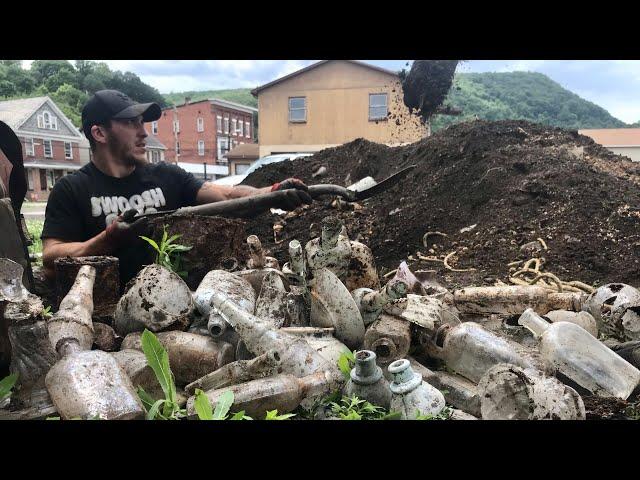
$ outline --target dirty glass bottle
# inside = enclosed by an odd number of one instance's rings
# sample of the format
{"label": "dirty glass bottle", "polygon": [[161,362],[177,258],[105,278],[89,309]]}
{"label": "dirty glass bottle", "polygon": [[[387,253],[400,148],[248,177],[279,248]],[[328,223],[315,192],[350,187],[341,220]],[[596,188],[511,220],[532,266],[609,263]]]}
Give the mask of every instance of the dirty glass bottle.
{"label": "dirty glass bottle", "polygon": [[408,290],[408,286],[406,282],[399,280],[389,282],[379,290],[375,290],[368,288],[360,288],[352,291],[352,295],[361,313],[365,326],[373,323],[378,317],[382,311],[385,305],[395,300],[406,296]]}
{"label": "dirty glass bottle", "polygon": [[444,397],[441,392],[429,384],[423,381],[421,375],[413,371],[408,360],[402,359],[394,362],[389,365],[388,369],[393,378],[390,387],[392,394],[390,408],[391,412],[399,412],[402,419],[415,419],[419,415],[438,415],[446,406]]}
{"label": "dirty glass bottle", "polygon": [[376,363],[376,355],[373,351],[365,350],[361,350],[355,354],[356,365],[350,372],[350,378],[344,388],[344,395],[349,396],[355,395],[359,398],[366,400],[372,404],[388,409],[390,406],[392,393],[390,389],[389,384],[383,375],[382,369]]}
{"label": "dirty glass bottle", "polygon": [[577,384],[599,396],[612,396],[626,400],[640,383],[640,371],[578,325],[567,322],[548,323],[531,309],[527,309],[518,320],[519,324],[524,326],[539,338],[540,352],[547,366],[561,373]]}

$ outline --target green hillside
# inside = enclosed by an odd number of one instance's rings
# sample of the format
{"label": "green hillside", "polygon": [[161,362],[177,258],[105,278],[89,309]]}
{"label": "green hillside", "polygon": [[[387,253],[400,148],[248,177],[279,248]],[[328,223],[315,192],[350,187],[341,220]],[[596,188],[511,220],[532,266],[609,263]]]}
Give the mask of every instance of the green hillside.
{"label": "green hillside", "polygon": [[184,103],[186,97],[190,97],[192,101],[196,101],[215,98],[234,102],[256,108],[258,107],[257,99],[250,94],[250,89],[230,89],[226,90],[191,91],[175,93],[162,94],[167,102],[172,105],[180,105]]}
{"label": "green hillside", "polygon": [[549,125],[574,129],[587,128],[622,128],[630,126],[609,114],[606,110],[593,103],[588,101],[569,91],[543,74],[531,72],[511,72],[507,73],[465,73],[457,74],[450,92],[445,103],[463,110],[462,116],[436,115],[431,122],[434,131],[453,123],[476,118],[487,120],[522,119]]}

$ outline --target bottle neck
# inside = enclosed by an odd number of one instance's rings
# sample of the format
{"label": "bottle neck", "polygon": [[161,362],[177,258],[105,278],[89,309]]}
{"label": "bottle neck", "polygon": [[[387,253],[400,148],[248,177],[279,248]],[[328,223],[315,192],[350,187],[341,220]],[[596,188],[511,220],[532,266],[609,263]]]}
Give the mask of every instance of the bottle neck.
{"label": "bottle neck", "polygon": [[547,322],[532,309],[528,308],[520,317],[517,322],[532,332],[536,337],[540,337],[549,326],[549,323]]}

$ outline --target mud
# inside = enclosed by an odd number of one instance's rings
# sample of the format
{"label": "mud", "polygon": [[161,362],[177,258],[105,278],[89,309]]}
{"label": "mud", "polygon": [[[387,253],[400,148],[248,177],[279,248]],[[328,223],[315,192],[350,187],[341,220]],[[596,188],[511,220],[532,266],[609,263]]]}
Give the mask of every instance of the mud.
{"label": "mud", "polygon": [[435,113],[442,104],[451,87],[458,62],[457,60],[415,60],[412,65],[411,69],[402,82],[405,105],[412,111],[418,112],[424,123]]}
{"label": "mud", "polygon": [[591,396],[582,396],[585,406],[587,420],[593,419],[602,420],[636,420],[640,419],[640,402],[632,403],[617,398],[599,397],[591,394]]}
{"label": "mud", "polygon": [[195,290],[209,270],[229,268],[231,264],[241,266],[245,264],[248,258],[247,247],[245,243],[247,236],[245,232],[245,223],[241,220],[218,217],[208,217],[192,215],[173,215],[155,219],[150,222],[153,230],[152,237],[158,241],[162,238],[164,224],[169,235],[177,234],[181,235],[175,243],[194,247],[190,250],[181,254],[181,265],[183,270],[189,272],[185,280],[191,290]]}
{"label": "mud", "polygon": [[[303,243],[320,234],[320,222],[326,215],[338,215],[344,223],[352,240],[362,241],[373,250],[379,273],[386,273],[407,258],[411,270],[432,270],[445,286],[493,285],[497,279],[507,282],[510,274],[508,263],[531,258],[519,248],[539,238],[543,239],[548,248],[537,255],[546,259],[542,270],[554,273],[564,281],[579,280],[595,286],[614,281],[640,285],[640,231],[636,228],[640,215],[640,164],[614,154],[577,132],[520,121],[476,121],[454,125],[414,144],[393,148],[359,139],[338,147],[326,149],[308,158],[268,165],[251,174],[243,183],[260,187],[290,176],[297,176],[309,184],[315,184],[311,174],[323,165],[328,169],[321,182],[348,185],[369,174],[379,181],[410,164],[418,165],[413,175],[394,187],[356,206],[335,209],[329,196],[319,200],[311,206],[283,216],[265,213],[247,223],[247,233],[258,235],[264,247],[282,263],[288,260],[287,245],[293,238]],[[453,272],[444,267],[442,258],[455,251],[449,266],[460,269],[475,268],[467,272]],[[429,236],[426,249],[422,242],[425,232],[441,232],[448,235]],[[418,260],[418,253],[439,258],[439,262]],[[282,226],[274,243],[274,223]]]}

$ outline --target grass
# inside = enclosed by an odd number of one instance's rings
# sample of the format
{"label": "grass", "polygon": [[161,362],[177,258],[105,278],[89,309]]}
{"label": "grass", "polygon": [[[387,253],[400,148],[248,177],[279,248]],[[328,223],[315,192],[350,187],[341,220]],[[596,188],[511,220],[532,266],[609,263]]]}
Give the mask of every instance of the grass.
{"label": "grass", "polygon": [[29,248],[29,253],[42,253],[42,241],[40,238],[43,228],[44,220],[34,219],[25,219],[27,226],[28,231],[33,240],[33,244]]}

